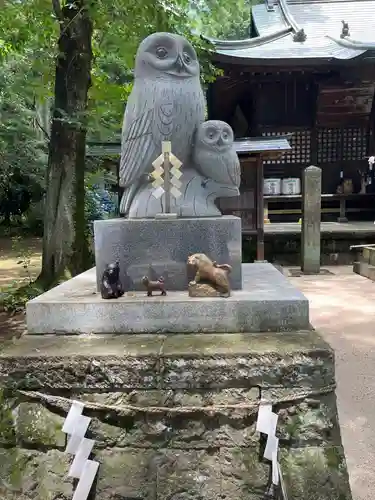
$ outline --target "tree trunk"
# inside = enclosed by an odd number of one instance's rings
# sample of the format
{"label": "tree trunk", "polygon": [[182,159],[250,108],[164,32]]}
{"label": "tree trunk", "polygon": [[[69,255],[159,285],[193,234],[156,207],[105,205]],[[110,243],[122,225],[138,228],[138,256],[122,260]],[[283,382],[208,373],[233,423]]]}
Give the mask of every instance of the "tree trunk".
{"label": "tree trunk", "polygon": [[85,163],[87,98],[89,89],[92,57],[91,41],[92,33],[92,24],[86,6],[86,0],[68,0],[61,9],[58,0],[51,0],[60,23],[60,35],[58,43],[59,56],[56,64],[55,87],[55,103],[52,122],[47,175],[47,188],[45,209],[42,271],[39,278],[44,287],[50,287],[67,272],[74,275],[85,270],[88,253],[85,225],[84,203],[85,193],[84,183]]}

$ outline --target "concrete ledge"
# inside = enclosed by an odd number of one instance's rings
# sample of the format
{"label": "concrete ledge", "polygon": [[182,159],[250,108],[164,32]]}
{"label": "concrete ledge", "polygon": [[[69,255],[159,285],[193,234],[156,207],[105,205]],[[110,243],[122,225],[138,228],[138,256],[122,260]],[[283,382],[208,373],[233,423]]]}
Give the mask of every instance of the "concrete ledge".
{"label": "concrete ledge", "polygon": [[314,331],[299,331],[287,333],[208,334],[203,336],[199,334],[180,334],[167,336],[149,335],[117,335],[73,336],[65,337],[53,335],[35,336],[26,336],[5,346],[0,355],[0,375],[2,387],[31,390],[48,389],[94,389],[99,391],[122,390],[133,387],[148,389],[167,389],[222,387],[293,387],[298,379],[300,387],[315,388],[334,384],[334,362],[332,348]]}
{"label": "concrete ledge", "polygon": [[298,330],[309,328],[309,311],[308,300],[279,272],[270,264],[265,263],[243,265],[243,290],[233,291],[231,298],[197,298],[189,297],[187,292],[169,292],[166,297],[155,296],[149,299],[144,292],[132,292],[117,300],[103,300],[96,290],[95,267],[27,303],[27,330],[32,334],[133,333],[174,333],[215,332],[220,333]]}

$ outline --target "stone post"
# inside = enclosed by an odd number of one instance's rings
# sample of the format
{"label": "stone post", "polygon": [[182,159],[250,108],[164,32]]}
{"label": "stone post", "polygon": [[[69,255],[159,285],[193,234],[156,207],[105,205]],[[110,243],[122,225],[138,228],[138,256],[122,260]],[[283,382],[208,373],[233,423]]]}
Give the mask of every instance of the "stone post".
{"label": "stone post", "polygon": [[303,273],[308,274],[319,274],[320,270],[320,251],[321,247],[320,240],[321,233],[320,229],[321,219],[321,168],[314,166],[309,166],[304,170],[303,177],[302,210],[301,257],[302,255],[302,263],[301,268]]}

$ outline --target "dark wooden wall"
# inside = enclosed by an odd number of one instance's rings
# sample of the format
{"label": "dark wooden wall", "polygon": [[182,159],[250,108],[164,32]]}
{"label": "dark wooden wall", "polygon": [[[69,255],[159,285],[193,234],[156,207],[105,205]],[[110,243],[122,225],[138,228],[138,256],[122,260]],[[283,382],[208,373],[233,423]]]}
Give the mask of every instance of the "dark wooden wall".
{"label": "dark wooden wall", "polygon": [[374,148],[374,131],[375,110],[374,103],[375,81],[375,69],[355,67],[349,68],[323,69],[319,68],[294,70],[251,68],[235,68],[228,66],[223,68],[225,73],[208,90],[208,113],[210,119],[220,119],[229,123],[234,130],[236,137],[277,135],[293,133],[291,140],[292,151],[279,160],[266,162],[265,167],[265,177],[278,177],[301,176],[301,170],[312,163],[322,167],[323,192],[330,193],[335,192],[340,180],[340,171],[347,177],[353,179],[357,192],[361,183],[357,169],[365,169],[367,165],[366,157],[375,153]]}

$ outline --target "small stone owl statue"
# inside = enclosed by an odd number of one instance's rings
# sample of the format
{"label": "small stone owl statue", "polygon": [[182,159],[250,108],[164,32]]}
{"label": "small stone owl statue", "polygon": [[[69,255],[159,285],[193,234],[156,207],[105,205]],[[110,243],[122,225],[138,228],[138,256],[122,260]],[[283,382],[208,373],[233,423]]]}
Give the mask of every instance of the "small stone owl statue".
{"label": "small stone owl statue", "polygon": [[195,165],[198,172],[206,178],[212,179],[219,184],[227,186],[234,186],[238,188],[240,185],[241,175],[240,162],[234,147],[234,135],[230,126],[226,123],[221,121],[212,120],[202,123],[197,129],[193,159]]}
{"label": "small stone owl statue", "polygon": [[173,152],[184,165],[191,159],[193,144],[193,136],[198,125],[204,121],[205,109],[205,101],[200,82],[200,68],[196,53],[192,46],[184,37],[169,33],[154,33],[142,41],[136,55],[134,77],[134,85],[126,106],[123,123],[120,168],[120,185],[124,190],[120,206],[120,213],[126,215],[138,190],[150,181],[149,176],[153,169],[152,163],[161,153],[161,141],[171,141]]}

